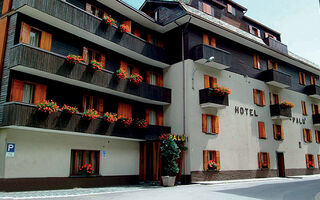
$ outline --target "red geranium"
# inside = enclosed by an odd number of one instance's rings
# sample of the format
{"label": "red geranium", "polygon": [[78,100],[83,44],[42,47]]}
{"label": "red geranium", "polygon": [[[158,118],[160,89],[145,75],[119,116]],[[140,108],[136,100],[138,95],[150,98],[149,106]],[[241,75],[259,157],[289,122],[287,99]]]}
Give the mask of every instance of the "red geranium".
{"label": "red geranium", "polygon": [[103,18],[103,19],[106,24],[110,26],[115,26],[116,25],[116,21],[110,16],[108,15]]}
{"label": "red geranium", "polygon": [[59,109],[59,107],[56,102],[55,102],[51,100],[44,100],[46,101],[37,104],[37,108],[39,112],[40,111],[42,112],[52,114],[50,113],[57,112]]}
{"label": "red geranium", "polygon": [[68,63],[76,64],[82,62],[80,61],[84,61],[83,60],[81,56],[77,56],[72,54],[69,54],[66,58]]}
{"label": "red geranium", "polygon": [[104,67],[102,62],[99,62],[95,60],[92,60],[90,64],[90,66],[94,69],[98,71],[101,71]]}
{"label": "red geranium", "polygon": [[122,34],[123,33],[128,33],[129,31],[129,27],[127,25],[123,24],[121,24],[119,28]]}
{"label": "red geranium", "polygon": [[94,170],[91,164],[84,164],[86,165],[79,166],[79,173],[83,175],[90,175],[94,174]]}
{"label": "red geranium", "polygon": [[122,79],[123,80],[127,79],[127,72],[123,71],[125,70],[119,69],[115,72],[115,77],[118,79]]}
{"label": "red geranium", "polygon": [[104,117],[104,119],[106,122],[113,123],[117,121],[118,119],[117,114],[116,113],[106,112],[103,117]]}
{"label": "red geranium", "polygon": [[129,117],[122,117],[122,116],[118,118],[118,121],[125,127],[129,127],[132,123],[133,119]]}
{"label": "red geranium", "polygon": [[60,109],[63,111],[67,113],[74,114],[79,112],[77,108],[77,107],[68,106],[64,104],[64,106]]}
{"label": "red geranium", "polygon": [[131,74],[129,78],[129,81],[138,85],[139,84],[143,81],[143,77],[141,75],[134,73],[135,74]]}
{"label": "red geranium", "polygon": [[96,111],[93,109],[87,109],[83,114],[83,118],[85,118],[89,120],[93,120],[99,117],[100,116],[97,111]]}
{"label": "red geranium", "polygon": [[141,119],[140,121],[140,119],[136,119],[135,122],[136,126],[139,128],[146,128],[148,124],[146,120],[145,119]]}

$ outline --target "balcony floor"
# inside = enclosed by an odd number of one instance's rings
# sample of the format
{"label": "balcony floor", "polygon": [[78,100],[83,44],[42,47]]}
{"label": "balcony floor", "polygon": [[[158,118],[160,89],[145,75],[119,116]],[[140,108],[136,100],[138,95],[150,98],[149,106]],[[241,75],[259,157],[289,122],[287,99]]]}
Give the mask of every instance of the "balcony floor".
{"label": "balcony floor", "polygon": [[207,66],[211,68],[214,68],[220,70],[224,70],[229,68],[231,67],[218,63],[213,61],[211,62],[207,62],[207,60],[205,59],[200,59],[195,61],[196,63],[201,64]]}
{"label": "balcony floor", "polygon": [[284,88],[282,89],[286,88],[289,88],[290,86],[291,85],[287,85],[276,81],[270,81],[265,83],[269,84],[267,85],[271,85],[279,88]]}

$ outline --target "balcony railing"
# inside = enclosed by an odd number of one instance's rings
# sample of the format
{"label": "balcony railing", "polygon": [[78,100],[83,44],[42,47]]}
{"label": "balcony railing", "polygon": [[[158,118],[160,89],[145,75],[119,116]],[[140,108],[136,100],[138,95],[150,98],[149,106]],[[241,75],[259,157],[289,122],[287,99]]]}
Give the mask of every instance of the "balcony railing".
{"label": "balcony railing", "polygon": [[77,132],[100,135],[120,137],[137,139],[152,140],[156,140],[161,134],[166,133],[171,133],[171,127],[149,125],[146,129],[133,128],[126,128],[119,124],[109,124],[105,122],[102,118],[98,118],[94,120],[89,121],[82,118],[81,114],[68,115],[62,112],[56,112],[49,115],[45,115],[37,110],[36,106],[17,102],[9,102],[4,105],[3,122],[3,126],[18,126],[48,129],[73,132]]}
{"label": "balcony railing", "polygon": [[306,86],[305,89],[305,93],[310,96],[315,98],[320,99],[320,86],[316,85],[308,85],[310,86]]}
{"label": "balcony railing", "polygon": [[316,126],[320,126],[320,114],[316,114],[312,116],[313,120],[313,124]]}
{"label": "balcony railing", "polygon": [[[106,70],[100,71],[95,71],[88,69],[87,64],[81,63],[69,67],[64,56],[59,55],[37,48],[32,47],[24,44],[15,45],[11,50],[10,59],[10,67],[18,71],[19,70],[55,80],[63,78],[66,79],[60,81],[66,82],[71,79],[74,81],[78,81],[82,83],[92,84],[92,85],[100,88],[101,87],[111,90],[110,93],[120,96],[127,94],[129,98],[136,100],[137,97],[159,102],[162,104],[166,104],[171,103],[171,89],[166,88],[143,83],[137,86],[132,85],[126,80],[115,81],[115,79],[112,72]],[[111,92],[116,90],[118,93]],[[51,74],[49,76],[45,74]],[[73,81],[71,84],[75,84]]]}
{"label": "balcony railing", "polygon": [[[60,0],[13,0],[12,5],[13,9],[23,8],[18,11],[37,19],[46,20],[46,22],[55,26],[57,26],[62,23],[67,23],[70,25],[64,24],[59,27],[74,34],[80,34],[80,31],[76,30],[75,27],[87,32],[87,34],[82,34],[81,37],[88,38],[90,33],[100,37],[108,41],[133,51],[144,56],[163,63],[168,63],[166,54],[164,49],[151,44],[146,41],[135,36],[129,33],[120,34],[120,33],[116,27],[112,27],[104,26],[102,20],[86,12],[86,11]],[[41,11],[41,17],[36,13],[34,9]],[[111,49],[116,51],[121,52],[117,47],[117,49],[111,47]],[[47,19],[49,14],[53,19]],[[122,52],[124,55],[129,56],[126,52]],[[61,21],[52,22],[56,19]],[[137,58],[133,54],[133,58]]]}
{"label": "balcony railing", "polygon": [[270,37],[266,38],[265,37],[264,41],[267,45],[273,49],[283,53],[286,54],[288,54],[288,50],[287,45],[281,43],[281,42]]}
{"label": "balcony railing", "polygon": [[271,69],[273,70],[268,70],[263,72],[261,78],[264,81],[268,84],[271,85],[281,88],[286,88],[291,87],[291,76],[282,72],[278,71],[279,70],[275,70]]}
{"label": "balcony railing", "polygon": [[292,113],[291,108],[285,107],[280,106],[279,104],[274,104],[276,105],[270,105],[270,111],[272,119],[290,119],[292,117]]}
{"label": "balcony railing", "polygon": [[200,104],[202,108],[221,108],[227,106],[229,106],[229,100],[228,95],[220,95],[214,92],[213,89],[209,88],[207,88],[199,91]]}
{"label": "balcony railing", "polygon": [[[230,53],[226,51],[207,45],[203,44],[196,46],[191,50],[191,52],[194,61],[220,70],[223,70],[231,67],[232,57]],[[212,60],[209,59],[212,58]]]}

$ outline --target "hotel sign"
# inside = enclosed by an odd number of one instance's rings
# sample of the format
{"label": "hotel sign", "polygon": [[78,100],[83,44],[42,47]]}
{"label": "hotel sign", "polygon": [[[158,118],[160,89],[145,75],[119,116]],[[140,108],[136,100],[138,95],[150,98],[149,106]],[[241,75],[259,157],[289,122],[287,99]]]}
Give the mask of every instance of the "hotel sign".
{"label": "hotel sign", "polygon": [[237,106],[235,106],[235,114],[237,114],[249,116],[254,117],[258,117],[258,115],[255,109],[243,107]]}

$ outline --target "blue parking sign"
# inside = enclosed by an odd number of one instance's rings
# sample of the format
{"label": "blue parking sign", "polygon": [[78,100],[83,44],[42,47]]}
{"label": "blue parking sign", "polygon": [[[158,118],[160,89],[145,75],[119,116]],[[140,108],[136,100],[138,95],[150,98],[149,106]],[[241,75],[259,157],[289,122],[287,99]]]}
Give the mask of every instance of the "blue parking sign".
{"label": "blue parking sign", "polygon": [[15,151],[15,144],[13,143],[7,143],[6,157],[14,157]]}

